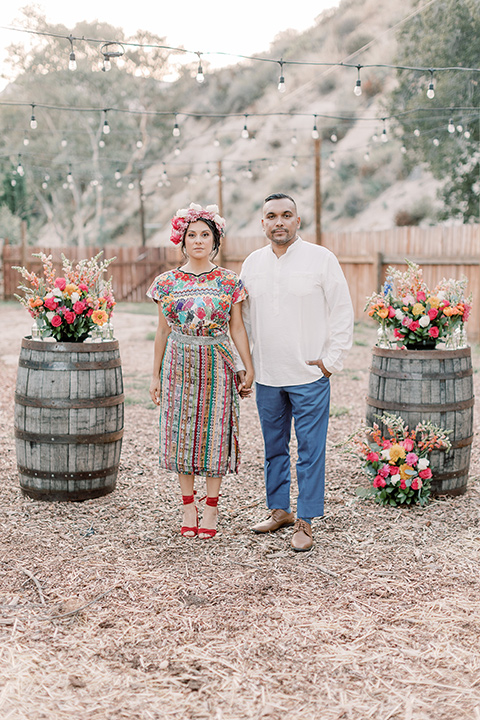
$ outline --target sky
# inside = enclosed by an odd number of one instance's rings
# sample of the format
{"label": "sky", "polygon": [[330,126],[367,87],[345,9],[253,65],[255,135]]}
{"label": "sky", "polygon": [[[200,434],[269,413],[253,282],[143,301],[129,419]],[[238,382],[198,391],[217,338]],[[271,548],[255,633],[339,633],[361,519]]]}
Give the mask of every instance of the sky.
{"label": "sky", "polygon": [[[139,29],[148,30],[166,39],[168,45],[181,46],[194,51],[231,53],[235,55],[252,55],[267,51],[275,36],[288,29],[302,31],[314,25],[316,17],[325,9],[338,6],[341,0],[301,0],[291,5],[266,0],[243,0],[235,5],[224,0],[175,0],[167,2],[140,0],[136,2],[120,2],[116,0],[69,0],[46,0],[29,3],[24,0],[2,0],[0,8],[0,73],[3,69],[4,48],[13,42],[19,42],[25,36],[21,33],[4,30],[1,27],[19,27],[18,20],[21,8],[27,5],[34,5],[45,13],[48,23],[62,23],[69,29],[74,27],[76,22],[100,20],[124,29],[127,35],[132,35]],[[222,58],[208,57],[209,62],[214,66],[239,61],[234,58]],[[289,8],[286,13],[281,6]]]}

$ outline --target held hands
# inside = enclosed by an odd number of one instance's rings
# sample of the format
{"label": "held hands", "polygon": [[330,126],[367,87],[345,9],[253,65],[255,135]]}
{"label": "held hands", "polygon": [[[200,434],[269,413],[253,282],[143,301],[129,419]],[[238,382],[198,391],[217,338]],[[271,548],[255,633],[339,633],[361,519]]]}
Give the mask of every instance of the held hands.
{"label": "held hands", "polygon": [[253,391],[252,389],[252,385],[254,377],[253,372],[247,372],[244,370],[242,370],[237,373],[238,389],[241,398],[243,399],[251,395]]}
{"label": "held hands", "polygon": [[328,378],[330,377],[332,373],[327,370],[326,369],[322,361],[323,360],[314,360],[310,361],[306,361],[306,364],[311,366],[315,366],[319,367],[325,377]]}
{"label": "held hands", "polygon": [[150,385],[149,392],[151,398],[155,405],[160,405],[160,392],[161,388],[160,379],[159,377],[157,378],[153,378]]}

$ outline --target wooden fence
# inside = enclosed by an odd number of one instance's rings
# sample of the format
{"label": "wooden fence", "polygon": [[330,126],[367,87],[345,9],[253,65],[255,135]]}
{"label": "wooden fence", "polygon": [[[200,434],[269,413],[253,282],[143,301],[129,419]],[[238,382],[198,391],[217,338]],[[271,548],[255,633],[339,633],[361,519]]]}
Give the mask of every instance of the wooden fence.
{"label": "wooden fence", "polygon": [[[480,225],[446,226],[427,228],[407,227],[381,231],[323,233],[321,242],[338,256],[348,282],[357,320],[366,319],[363,310],[366,299],[383,284],[388,265],[403,267],[407,258],[423,266],[425,281],[432,288],[444,277],[457,279],[467,276],[469,290],[473,295],[473,311],[468,324],[469,340],[480,341],[480,314],[478,310],[480,298]],[[181,263],[181,255],[178,248],[141,248],[104,246],[105,257],[117,257],[110,267],[116,300],[143,301],[149,284],[157,274]],[[31,252],[38,252],[39,248],[28,248],[28,256],[22,259],[22,248],[6,244],[3,251],[4,295],[7,300],[12,297],[19,282],[19,274],[11,269],[12,265],[26,265],[32,270],[40,270],[39,264],[31,256]],[[224,242],[220,263],[238,272],[245,257],[254,250],[266,244],[264,236],[241,238],[230,236]],[[59,265],[61,252],[73,259],[91,256],[100,249],[89,246],[85,248],[76,247],[44,249]],[[302,234],[303,239],[314,242],[314,235]]]}

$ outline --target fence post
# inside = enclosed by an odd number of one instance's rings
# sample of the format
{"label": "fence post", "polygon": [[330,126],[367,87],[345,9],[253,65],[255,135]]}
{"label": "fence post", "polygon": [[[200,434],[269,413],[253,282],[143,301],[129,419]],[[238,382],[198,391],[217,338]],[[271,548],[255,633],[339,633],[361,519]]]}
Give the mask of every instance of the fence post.
{"label": "fence post", "polygon": [[383,282],[383,277],[384,255],[380,252],[375,253],[374,266],[374,278],[375,286],[378,292],[379,292],[382,286]]}

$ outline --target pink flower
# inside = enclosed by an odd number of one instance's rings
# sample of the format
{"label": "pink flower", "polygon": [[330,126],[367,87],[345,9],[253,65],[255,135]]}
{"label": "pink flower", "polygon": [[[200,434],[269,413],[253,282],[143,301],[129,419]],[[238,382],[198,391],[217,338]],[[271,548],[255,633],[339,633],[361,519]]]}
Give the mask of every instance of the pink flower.
{"label": "pink flower", "polygon": [[398,467],[395,465],[389,465],[389,472],[392,476],[398,473]]}
{"label": "pink flower", "polygon": [[64,317],[67,323],[70,324],[74,323],[76,316],[75,312],[67,310],[64,313]]}
{"label": "pink flower", "polygon": [[433,321],[438,315],[438,309],[434,308],[431,308],[427,313],[431,321]]}
{"label": "pink flower", "polygon": [[396,339],[402,340],[404,339],[404,335],[397,329],[399,328],[394,328],[393,332]]}
{"label": "pink flower", "polygon": [[85,310],[87,306],[85,302],[80,301],[74,302],[73,309],[77,315],[78,315],[82,314]]}
{"label": "pink flower", "polygon": [[382,488],[386,486],[386,482],[384,478],[380,475],[377,475],[374,480],[373,483],[373,487],[378,488]]}
{"label": "pink flower", "polygon": [[59,327],[62,323],[62,319],[59,315],[56,315],[52,318],[51,323],[54,327]]}
{"label": "pink flower", "polygon": [[370,462],[378,462],[379,458],[379,457],[378,453],[374,452],[370,452],[367,456],[367,460]]}
{"label": "pink flower", "polygon": [[58,302],[53,298],[45,298],[44,302],[44,306],[49,310],[51,311],[55,311],[56,310],[58,306]]}
{"label": "pink flower", "polygon": [[55,280],[55,286],[63,292],[65,289],[67,284],[65,278],[62,278],[60,277]]}
{"label": "pink flower", "polygon": [[87,293],[88,291],[88,286],[86,284],[82,283],[78,286],[81,291]]}
{"label": "pink flower", "polygon": [[389,306],[388,309],[388,317],[391,318],[395,317],[396,311],[392,306]]}
{"label": "pink flower", "polygon": [[93,314],[93,309],[91,308],[87,311],[86,316],[89,317]]}
{"label": "pink flower", "polygon": [[419,490],[423,485],[423,484],[422,480],[418,477],[414,479],[411,484],[411,488],[414,490]]}
{"label": "pink flower", "polygon": [[414,447],[414,443],[412,439],[411,438],[407,438],[402,442],[403,446],[407,452],[411,452],[412,451]]}
{"label": "pink flower", "polygon": [[418,457],[415,453],[411,452],[408,452],[406,456],[405,461],[408,465],[413,466],[418,462]]}
{"label": "pink flower", "polygon": [[417,321],[412,321],[409,327],[409,329],[411,332],[415,332],[420,326],[419,322]]}
{"label": "pink flower", "polygon": [[378,473],[381,477],[385,478],[390,475],[390,470],[392,466],[390,466],[387,464],[385,465],[383,465],[381,469],[378,472]]}
{"label": "pink flower", "polygon": [[425,302],[426,300],[426,295],[424,291],[419,291],[417,294],[417,301],[420,302]]}
{"label": "pink flower", "polygon": [[405,490],[407,486],[406,485],[406,481],[403,479],[401,479],[400,484],[400,489]]}
{"label": "pink flower", "polygon": [[418,476],[424,480],[429,479],[432,477],[432,472],[430,468],[424,468],[426,469],[420,471]]}
{"label": "pink flower", "polygon": [[382,445],[383,449],[388,449],[392,447],[392,442],[389,440],[384,440],[383,444]]}
{"label": "pink flower", "polygon": [[429,335],[433,338],[438,338],[439,334],[439,328],[437,327],[431,327],[429,330]]}

